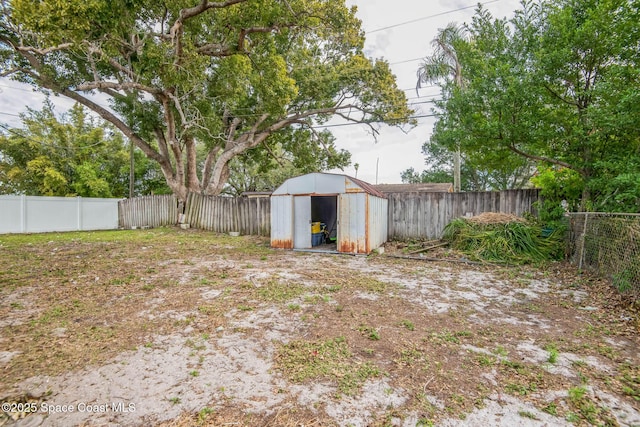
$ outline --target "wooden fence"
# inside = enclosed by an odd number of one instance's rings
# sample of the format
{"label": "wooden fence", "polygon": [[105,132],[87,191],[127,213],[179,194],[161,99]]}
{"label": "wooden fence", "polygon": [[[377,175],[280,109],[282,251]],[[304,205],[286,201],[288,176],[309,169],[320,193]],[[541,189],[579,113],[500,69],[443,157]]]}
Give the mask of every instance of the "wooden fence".
{"label": "wooden fence", "polygon": [[[425,238],[431,239],[440,237],[445,226],[454,218],[467,215],[477,215],[484,212],[499,212],[520,215],[526,212],[535,212],[533,207],[539,196],[539,190],[509,190],[498,192],[434,193],[388,193],[388,240],[401,240]],[[244,235],[270,236],[270,198],[239,198],[203,196],[192,192],[186,201],[183,222],[194,228],[204,229],[222,233],[237,231]],[[177,199],[173,196],[148,196],[121,201],[119,206],[120,228],[151,226],[175,225],[178,221]]]}
{"label": "wooden fence", "polygon": [[223,233],[237,231],[244,235],[253,235],[270,236],[270,198],[249,198],[213,197],[203,196],[192,192],[188,197],[185,207],[185,222],[189,223],[191,227]]}
{"label": "wooden fence", "polygon": [[120,228],[126,228],[155,227],[175,225],[178,220],[178,203],[177,198],[173,195],[154,195],[121,200],[118,204],[118,220]]}
{"label": "wooden fence", "polygon": [[521,215],[526,212],[534,212],[534,203],[539,199],[539,190],[534,189],[510,190],[496,192],[431,193],[390,193],[386,194],[389,200],[388,211],[388,240],[404,240],[416,238],[424,238],[431,239],[440,238],[444,228],[452,219],[467,215],[477,215],[484,212],[497,212]]}

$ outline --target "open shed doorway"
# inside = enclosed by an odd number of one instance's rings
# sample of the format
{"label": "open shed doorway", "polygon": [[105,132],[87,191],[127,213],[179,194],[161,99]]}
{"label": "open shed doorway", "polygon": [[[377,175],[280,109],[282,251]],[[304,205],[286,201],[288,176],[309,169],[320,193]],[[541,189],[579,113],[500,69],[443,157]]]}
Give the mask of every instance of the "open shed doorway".
{"label": "open shed doorway", "polygon": [[[329,195],[325,196],[311,196],[311,219],[313,223],[318,222],[322,224],[323,235],[319,244],[311,248],[315,250],[326,251],[336,251],[337,247],[337,230],[338,208],[337,195]],[[317,241],[313,243],[319,243]]]}

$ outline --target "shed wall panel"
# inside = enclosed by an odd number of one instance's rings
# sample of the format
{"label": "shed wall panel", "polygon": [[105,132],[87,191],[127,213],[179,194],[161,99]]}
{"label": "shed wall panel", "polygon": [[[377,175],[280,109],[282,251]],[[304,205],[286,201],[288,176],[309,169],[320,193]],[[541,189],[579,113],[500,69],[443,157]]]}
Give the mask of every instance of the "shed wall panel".
{"label": "shed wall panel", "polygon": [[282,196],[275,196],[271,197],[271,246],[276,248],[289,249],[293,249],[293,196],[284,195]]}
{"label": "shed wall panel", "polygon": [[379,247],[386,242],[388,233],[387,223],[388,215],[388,200],[369,195],[367,196],[368,203],[368,252],[369,252]]}
{"label": "shed wall panel", "polygon": [[366,253],[366,193],[348,193],[346,194],[340,194],[338,200],[338,243],[337,251],[347,253]]}
{"label": "shed wall panel", "polygon": [[321,174],[313,174],[315,176],[313,193],[322,194],[332,194],[343,193],[345,190],[345,182],[343,176],[326,174]]}

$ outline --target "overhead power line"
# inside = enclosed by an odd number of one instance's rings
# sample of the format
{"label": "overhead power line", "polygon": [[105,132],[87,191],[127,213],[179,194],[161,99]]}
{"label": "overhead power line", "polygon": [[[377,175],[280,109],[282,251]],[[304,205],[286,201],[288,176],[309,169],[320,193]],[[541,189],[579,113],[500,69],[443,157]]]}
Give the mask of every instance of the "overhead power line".
{"label": "overhead power line", "polygon": [[[345,123],[326,125],[318,125],[310,126],[315,129],[320,128],[325,128],[338,127],[347,126],[362,125],[367,123],[359,122],[348,122],[350,123]],[[421,115],[413,116],[409,117],[409,119],[416,119],[423,118],[436,117],[436,115],[434,114],[429,114],[425,115]]]}
{"label": "overhead power line", "polygon": [[[473,5],[459,8],[419,18],[379,28],[369,31],[364,31],[368,34],[374,33],[410,24],[445,15],[464,10],[474,8],[478,6],[478,4]],[[479,4],[484,5],[494,3],[501,0],[492,0]]]}
{"label": "overhead power line", "polygon": [[[0,84],[0,87],[9,89],[22,91],[26,92],[30,92],[31,93],[35,91],[32,89],[27,89],[25,88],[12,86],[4,84]],[[2,90],[3,89],[0,89],[0,93]]]}
{"label": "overhead power line", "polygon": [[420,58],[415,58],[411,59],[403,60],[389,63],[389,65],[397,65],[406,63],[419,61],[424,60],[424,57],[418,57]]}

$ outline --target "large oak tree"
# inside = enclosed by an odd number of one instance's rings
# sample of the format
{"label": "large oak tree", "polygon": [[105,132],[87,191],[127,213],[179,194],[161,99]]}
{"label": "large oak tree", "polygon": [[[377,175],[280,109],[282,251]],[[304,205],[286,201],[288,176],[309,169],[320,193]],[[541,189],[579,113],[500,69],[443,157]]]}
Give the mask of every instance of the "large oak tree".
{"label": "large oak tree", "polygon": [[[167,1],[145,0],[2,0],[0,14],[0,74],[73,99],[114,125],[148,156],[159,164],[169,186],[182,201],[190,191],[218,195],[228,180],[230,161],[252,149],[271,150],[273,135],[286,129],[301,130],[307,139],[310,128],[336,115],[351,121],[368,123],[374,132],[378,122],[399,126],[407,122],[411,112],[386,62],[368,60],[362,53],[364,36],[354,10],[346,7],[343,0],[177,0]],[[101,104],[105,97],[111,102],[108,108]]]}

